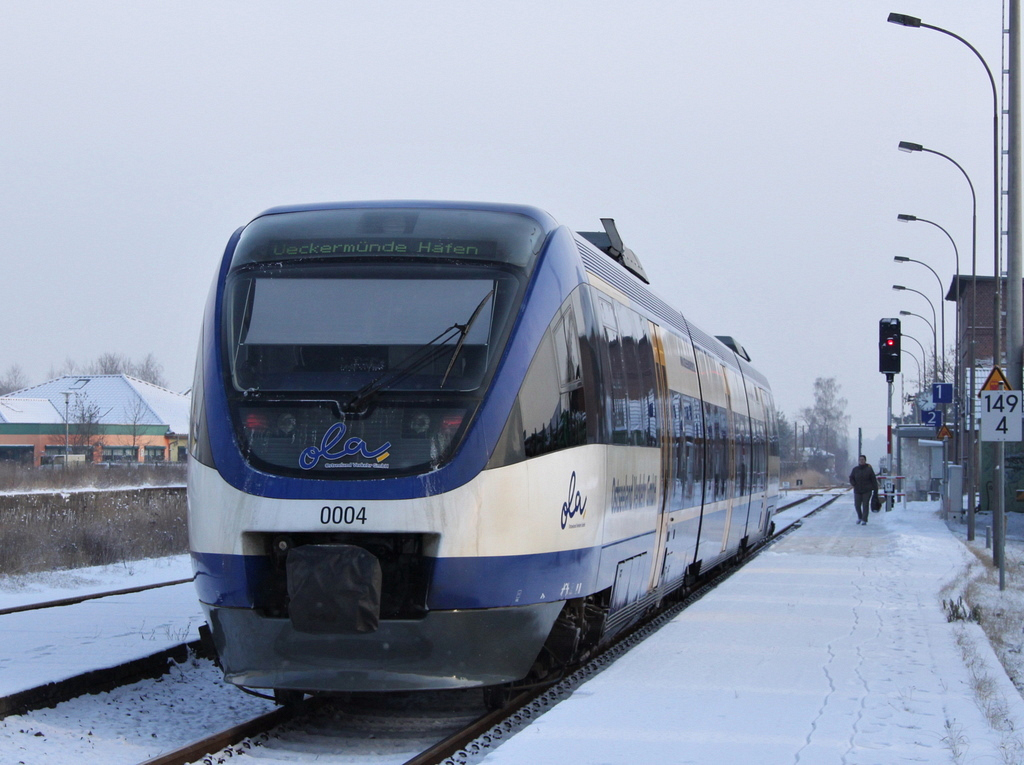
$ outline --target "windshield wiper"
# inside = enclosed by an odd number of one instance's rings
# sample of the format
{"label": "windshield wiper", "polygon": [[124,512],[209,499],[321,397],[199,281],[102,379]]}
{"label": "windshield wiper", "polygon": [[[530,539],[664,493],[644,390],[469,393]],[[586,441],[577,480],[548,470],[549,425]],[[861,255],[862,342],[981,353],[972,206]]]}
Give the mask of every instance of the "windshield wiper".
{"label": "windshield wiper", "polygon": [[453,325],[460,330],[461,335],[453,353],[447,368],[439,384],[439,388],[442,388],[447,380],[456,360],[462,349],[470,329],[486,303],[494,294],[494,288],[482,299],[465,325]]}
{"label": "windshield wiper", "polygon": [[447,343],[457,335],[459,325],[455,324],[412,352],[400,362],[358,390],[345,405],[345,410],[349,412],[359,412],[364,404],[380,391],[395,384],[441,356],[445,351]]}
{"label": "windshield wiper", "polygon": [[448,342],[458,336],[459,340],[453,352],[452,358],[441,382],[443,386],[473,324],[484,306],[494,293],[493,288],[481,301],[469,319],[465,324],[456,323],[446,329],[434,338],[416,349],[396,365],[379,376],[357,391],[344,407],[347,412],[355,413],[361,411],[364,405],[381,390],[392,386],[443,355],[446,351]]}

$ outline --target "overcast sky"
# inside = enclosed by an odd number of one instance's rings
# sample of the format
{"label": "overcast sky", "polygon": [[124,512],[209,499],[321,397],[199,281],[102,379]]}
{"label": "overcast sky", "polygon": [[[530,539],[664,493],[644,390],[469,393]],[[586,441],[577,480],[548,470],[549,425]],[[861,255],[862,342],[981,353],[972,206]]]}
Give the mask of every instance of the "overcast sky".
{"label": "overcast sky", "polygon": [[[200,317],[213,272],[230,234],[265,208],[287,203],[388,198],[463,199],[534,204],[576,230],[599,230],[599,217],[615,217],[626,244],[639,255],[656,290],[708,333],[735,335],[773,384],[777,405],[792,421],[811,400],[815,377],[836,377],[849,404],[852,436],[884,433],[887,386],[877,370],[877,321],[905,310],[931,316],[924,297],[890,289],[895,282],[925,292],[937,309],[954,271],[953,249],[940,231],[924,224],[897,224],[897,213],[913,214],[943,224],[959,244],[962,273],[971,272],[971,197],[957,168],[938,156],[897,152],[899,140],[915,141],[958,159],[978,191],[978,273],[992,275],[992,100],[987,75],[969,49],[943,34],[885,23],[890,10],[914,15],[969,39],[997,73],[1001,68],[1001,3],[996,0],[855,0],[558,2],[4,2],[0,4],[0,229],[6,242],[0,310],[0,374],[17,362],[34,384],[69,357],[83,364],[106,352],[157,356],[173,389],[189,389]],[[919,319],[907,316],[903,329],[931,348],[931,330]],[[893,254],[927,261],[941,275],[943,286],[922,265],[893,263]],[[953,303],[947,303],[946,340],[953,345]]]}

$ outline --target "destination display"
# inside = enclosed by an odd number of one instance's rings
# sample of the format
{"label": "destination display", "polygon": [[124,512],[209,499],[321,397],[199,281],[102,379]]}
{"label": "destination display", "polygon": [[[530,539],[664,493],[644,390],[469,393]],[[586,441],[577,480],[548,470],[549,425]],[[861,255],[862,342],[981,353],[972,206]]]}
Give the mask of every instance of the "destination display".
{"label": "destination display", "polygon": [[343,238],[273,241],[269,243],[268,255],[273,258],[315,257],[345,255],[353,256],[368,255],[439,256],[478,257],[492,259],[498,254],[495,241],[405,237],[389,238]]}

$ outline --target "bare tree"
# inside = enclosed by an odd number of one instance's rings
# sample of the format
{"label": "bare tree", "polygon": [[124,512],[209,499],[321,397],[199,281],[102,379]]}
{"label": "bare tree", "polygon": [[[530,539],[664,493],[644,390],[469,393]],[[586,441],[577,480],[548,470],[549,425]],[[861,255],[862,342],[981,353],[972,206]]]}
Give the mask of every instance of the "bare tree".
{"label": "bare tree", "polygon": [[141,397],[135,396],[131,401],[122,407],[124,422],[128,426],[130,446],[133,448],[135,456],[133,461],[138,461],[138,451],[142,436],[147,425],[146,420],[150,410]]}
{"label": "bare tree", "polygon": [[777,426],[777,436],[779,443],[779,454],[781,463],[788,468],[793,466],[795,459],[794,428],[787,418],[785,414],[775,409],[775,418]]}
{"label": "bare tree", "polygon": [[133,370],[132,375],[146,382],[166,388],[166,381],[163,376],[163,366],[156,359],[151,352],[139,363],[133,365]]}
{"label": "bare tree", "polygon": [[75,453],[85,453],[89,460],[97,446],[102,446],[101,421],[105,413],[99,405],[91,400],[87,394],[77,393],[69,399],[66,414],[58,408],[62,420],[66,419],[66,434],[55,434],[49,439],[53,445],[65,445],[65,437]]}
{"label": "bare tree", "polygon": [[132,363],[128,357],[121,354],[108,352],[101,355],[87,367],[87,373],[94,375],[107,375],[130,374]]}
{"label": "bare tree", "polygon": [[848,433],[849,417],[846,413],[847,400],[840,396],[840,386],[834,378],[816,378],[814,385],[814,406],[802,410],[801,417],[807,425],[806,444],[815,449],[820,463],[816,468],[823,470],[831,461],[826,455],[834,455],[834,468],[841,472],[845,470],[848,462]]}
{"label": "bare tree", "polygon": [[60,367],[55,366],[51,366],[47,374],[48,379],[52,379],[67,375],[74,375],[80,373],[80,366],[68,356]]}
{"label": "bare tree", "polygon": [[28,386],[28,380],[21,367],[16,362],[8,368],[3,377],[0,377],[0,395],[4,395],[13,391],[19,390]]}
{"label": "bare tree", "polygon": [[69,358],[58,368],[51,367],[48,377],[53,378],[65,375],[83,374],[96,375],[118,375],[122,374],[132,376],[155,385],[166,387],[166,381],[163,375],[163,367],[151,352],[140,362],[136,362],[124,354],[112,352],[102,353],[97,359],[83,367]]}

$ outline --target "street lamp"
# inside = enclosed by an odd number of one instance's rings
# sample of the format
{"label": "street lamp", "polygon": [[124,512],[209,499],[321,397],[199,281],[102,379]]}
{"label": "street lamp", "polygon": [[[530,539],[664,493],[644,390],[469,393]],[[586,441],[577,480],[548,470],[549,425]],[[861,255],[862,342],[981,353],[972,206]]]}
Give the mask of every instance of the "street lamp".
{"label": "street lamp", "polygon": [[[942,372],[942,378],[944,382],[946,378],[945,350],[946,348],[945,336],[944,303],[943,286],[942,281],[935,270],[922,261],[903,256],[894,256],[894,261],[898,263],[913,262],[922,265],[932,272],[939,284],[940,296],[941,330],[941,335],[943,351]],[[936,359],[936,365],[939,360]]]}
{"label": "street lamp", "polygon": [[[902,316],[915,316],[925,322],[933,336],[933,342],[935,342],[936,334],[936,329],[932,324],[925,316],[901,309],[898,313]],[[923,359],[928,357],[922,346]]]}
{"label": "street lamp", "polygon": [[[921,364],[916,355],[906,348],[901,348],[901,352],[907,355],[914,360],[917,365],[918,371],[918,383],[919,387],[923,386],[923,377]],[[901,414],[903,410],[901,406]]]}
{"label": "street lamp", "polygon": [[[982,55],[970,42],[949,30],[925,23],[919,18],[904,14],[890,13],[886,21],[906,27],[930,29],[949,36],[965,45],[978,59],[984,68],[989,80],[992,94],[993,110],[993,173],[994,207],[993,213],[994,225],[994,274],[997,284],[995,308],[995,364],[999,365],[1000,303],[999,277],[1000,273],[1000,224],[1001,198],[999,164],[1000,159],[998,94],[995,80],[990,68]],[[923,146],[909,142],[901,142],[899,147],[905,151],[927,151]]]}
{"label": "street lamp", "polygon": [[[975,335],[977,302],[976,298],[977,270],[977,198],[971,178],[959,163],[944,153],[927,148],[920,144],[906,141],[899,141],[898,149],[907,153],[924,152],[939,156],[951,162],[961,173],[967,181],[972,198],[972,306],[970,332],[971,336],[969,348],[969,366],[973,372],[975,364]],[[918,221],[928,223],[940,229],[949,239],[954,249],[956,263],[957,285],[957,295],[959,299],[959,277],[960,271],[958,249],[954,240],[947,230],[933,221],[911,215],[899,214],[897,219],[904,222]],[[957,364],[960,363],[959,341],[961,330],[960,305],[958,298],[956,303],[957,311],[957,329],[956,352]],[[969,397],[973,417],[973,378]]]}
{"label": "street lamp", "polygon": [[[963,464],[966,423],[962,404],[967,386],[962,362],[960,337],[963,333],[962,318],[960,307],[960,269],[958,249],[955,240],[944,227],[933,221],[906,214],[898,214],[897,219],[902,222],[924,222],[936,227],[946,235],[954,248],[956,275],[955,354],[954,375],[957,391],[955,402],[956,417],[959,432],[957,440],[959,462]],[[970,337],[970,355],[969,364],[971,371],[970,393],[966,394],[973,423],[974,355],[974,341],[976,306],[976,201],[973,185],[968,175],[958,163],[946,155],[926,148],[918,144],[902,141],[899,145],[900,150],[909,152],[920,151],[936,154],[945,158],[954,164],[961,172],[967,180],[972,194],[972,303]]]}
{"label": "street lamp", "polygon": [[[1000,175],[1000,143],[999,139],[1000,113],[996,83],[990,67],[975,47],[963,38],[946,29],[922,23],[921,19],[904,14],[890,13],[887,21],[903,26],[926,28],[949,36],[965,45],[976,56],[983,66],[988,77],[992,95],[993,209],[993,246],[995,297],[993,309],[993,364],[1000,365],[1001,300],[1000,265],[1001,200]],[[975,455],[972,462],[970,497],[968,504],[968,539],[973,541],[975,528],[975,501],[978,496],[980,465],[980,453],[974,451],[980,443],[971,448]],[[998,551],[1002,550],[1003,515],[1001,494],[994,517]],[[969,397],[973,413],[973,384]],[[976,282],[975,278],[973,298],[976,298]],[[974,352],[973,335],[972,337],[972,357]],[[972,327],[976,325],[972,314]],[[999,465],[1004,463],[1000,458]],[[972,375],[974,367],[972,362]]]}
{"label": "street lamp", "polygon": [[[922,344],[915,337],[901,331],[901,338],[906,338],[912,340],[921,348],[922,354],[922,358],[927,359],[927,353]],[[919,389],[921,391],[924,387],[924,377],[922,373],[922,369],[920,363],[918,363],[919,373],[918,381]],[[904,348],[900,349],[908,353],[917,360],[911,352]]]}
{"label": "street lamp", "polygon": [[[935,310],[931,300],[924,293],[912,288],[907,287],[900,285],[893,285],[892,289],[896,291],[910,291],[918,294],[926,300],[930,306],[933,316],[932,327],[937,326],[937,319]],[[934,341],[933,348],[933,378],[937,377],[936,371],[937,367],[937,333],[933,332]]]}

